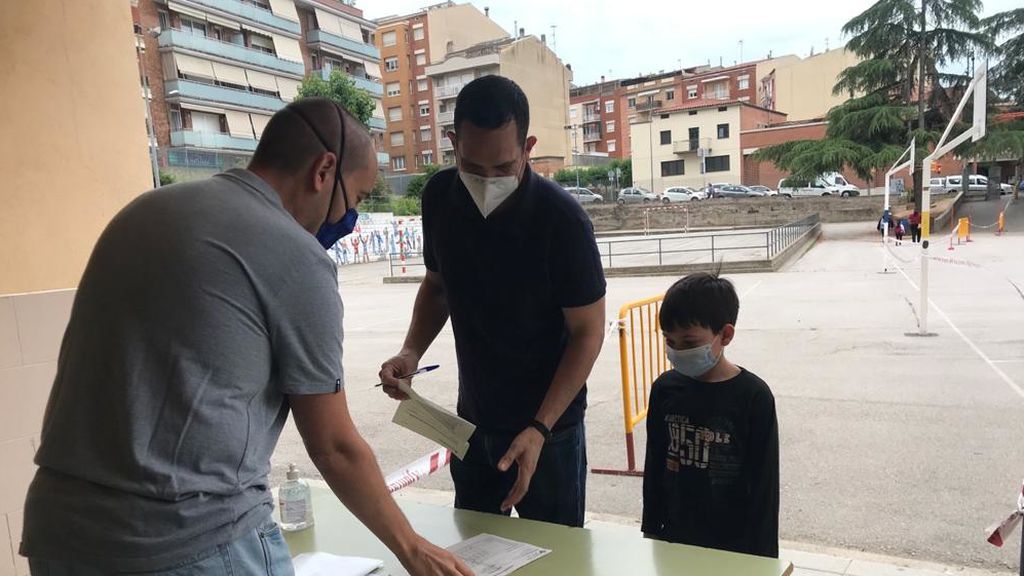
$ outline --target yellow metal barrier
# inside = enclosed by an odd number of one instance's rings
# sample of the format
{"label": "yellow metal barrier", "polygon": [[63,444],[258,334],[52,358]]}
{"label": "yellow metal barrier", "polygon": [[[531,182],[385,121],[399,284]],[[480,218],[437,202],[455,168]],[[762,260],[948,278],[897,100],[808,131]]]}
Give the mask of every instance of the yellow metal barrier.
{"label": "yellow metal barrier", "polygon": [[658,318],[663,297],[659,296],[628,303],[619,310],[619,346],[627,465],[626,469],[594,469],[593,473],[602,474],[640,476],[643,472],[637,469],[634,441],[634,428],[647,417],[648,400],[653,383],[668,367],[664,342]]}
{"label": "yellow metal barrier", "polygon": [[959,244],[961,240],[970,241],[970,221],[969,217],[962,217],[958,220],[957,233],[957,243]]}

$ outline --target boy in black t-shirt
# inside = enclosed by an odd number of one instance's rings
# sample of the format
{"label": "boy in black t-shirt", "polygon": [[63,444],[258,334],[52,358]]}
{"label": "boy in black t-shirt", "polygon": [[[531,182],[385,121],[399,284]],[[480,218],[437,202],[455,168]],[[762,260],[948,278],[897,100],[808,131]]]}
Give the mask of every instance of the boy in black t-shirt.
{"label": "boy in black t-shirt", "polygon": [[667,541],[777,558],[778,554],[779,467],[777,422],[773,394],[764,381],[726,359],[723,351],[734,338],[739,304],[734,287],[728,280],[704,273],[690,275],[676,282],[666,293],[660,312],[660,323],[665,339],[667,356],[673,367],[654,383],[649,402],[642,530],[646,536]]}

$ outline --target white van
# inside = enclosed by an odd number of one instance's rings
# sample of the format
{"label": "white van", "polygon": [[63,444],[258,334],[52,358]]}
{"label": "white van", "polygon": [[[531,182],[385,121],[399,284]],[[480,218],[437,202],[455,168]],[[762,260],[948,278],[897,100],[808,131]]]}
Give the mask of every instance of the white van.
{"label": "white van", "polygon": [[[969,192],[987,192],[989,183],[987,176],[975,174],[969,176],[969,183],[968,188]],[[945,178],[945,184],[944,188],[949,191],[959,192],[962,188],[962,175],[952,175]],[[1008,184],[1000,184],[1000,188],[1001,194],[1007,194],[1012,192],[1012,187]]]}
{"label": "white van", "polygon": [[804,182],[802,186],[792,187],[783,186],[787,179],[779,180],[778,195],[789,197],[828,196],[839,196],[843,197],[860,196],[860,191],[857,187],[852,185],[839,173],[830,173],[821,176],[811,182]]}

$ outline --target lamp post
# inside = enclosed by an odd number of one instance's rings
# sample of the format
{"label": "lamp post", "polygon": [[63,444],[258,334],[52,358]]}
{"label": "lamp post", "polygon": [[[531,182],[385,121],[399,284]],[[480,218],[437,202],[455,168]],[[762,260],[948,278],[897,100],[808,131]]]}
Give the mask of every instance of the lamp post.
{"label": "lamp post", "polygon": [[579,188],[580,186],[579,170],[578,161],[576,157],[579,154],[577,142],[577,130],[582,125],[578,124],[569,124],[564,126],[564,129],[571,130],[572,140],[573,143],[572,148],[572,159],[576,175],[576,187]]}

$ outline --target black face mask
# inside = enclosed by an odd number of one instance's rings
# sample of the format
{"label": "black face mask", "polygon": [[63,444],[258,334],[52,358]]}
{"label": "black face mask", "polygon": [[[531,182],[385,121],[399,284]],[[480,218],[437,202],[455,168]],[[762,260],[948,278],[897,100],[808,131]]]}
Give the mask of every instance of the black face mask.
{"label": "black face mask", "polygon": [[[341,140],[337,155],[335,179],[327,214],[324,221],[316,233],[316,238],[325,249],[329,249],[340,239],[352,233],[358,221],[358,213],[354,207],[349,207],[345,185],[341,175],[342,153],[345,147],[346,135],[345,121],[341,111],[335,105],[340,124]],[[330,212],[339,184],[345,201],[346,211],[342,218],[337,222],[332,224],[328,222]],[[296,108],[291,109],[304,121],[326,150],[331,151],[330,147],[303,112]]]}

